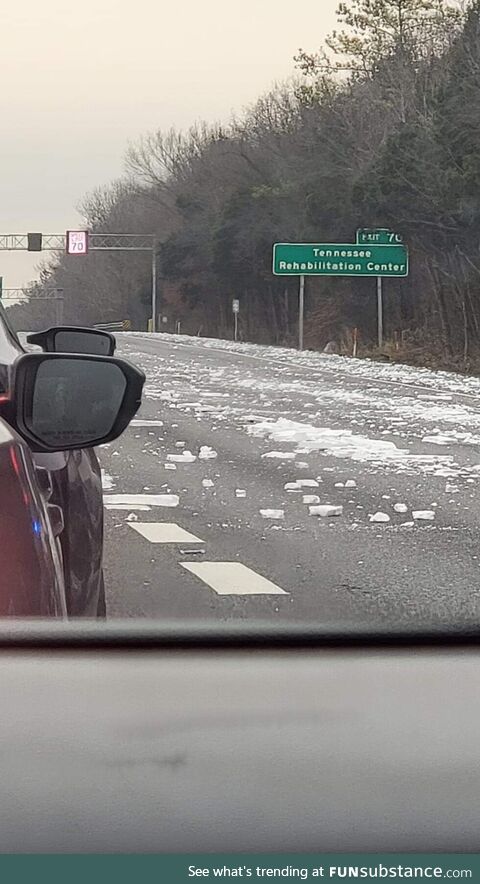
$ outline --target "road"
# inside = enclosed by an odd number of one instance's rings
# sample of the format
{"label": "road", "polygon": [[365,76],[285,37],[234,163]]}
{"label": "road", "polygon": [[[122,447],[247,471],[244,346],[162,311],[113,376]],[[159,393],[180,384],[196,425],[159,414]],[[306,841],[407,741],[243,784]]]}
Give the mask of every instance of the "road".
{"label": "road", "polygon": [[[480,381],[444,374],[314,354],[161,335],[119,334],[117,352],[141,366],[147,375],[144,401],[135,421],[120,439],[100,449],[105,491],[107,600],[109,616],[172,619],[283,621],[325,624],[402,625],[414,623],[444,624],[478,622],[479,586]],[[310,506],[341,506],[341,515],[319,516]]]}

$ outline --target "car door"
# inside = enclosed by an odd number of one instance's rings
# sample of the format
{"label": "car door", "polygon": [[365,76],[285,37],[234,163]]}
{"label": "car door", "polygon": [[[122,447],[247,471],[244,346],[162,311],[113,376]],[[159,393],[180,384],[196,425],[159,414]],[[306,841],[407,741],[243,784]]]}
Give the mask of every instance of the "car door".
{"label": "car door", "polygon": [[105,616],[105,606],[102,566],[103,552],[103,504],[101,471],[94,449],[83,449],[68,453],[65,467],[52,473],[54,488],[54,499],[62,508],[65,526],[60,539],[63,555],[68,616],[73,617],[90,617]]}
{"label": "car door", "polygon": [[67,612],[62,559],[58,536],[62,526],[62,519],[57,507],[51,503],[52,488],[48,474],[36,468],[27,444],[5,421],[0,418],[0,552],[2,564],[0,571],[0,617],[65,617]]}

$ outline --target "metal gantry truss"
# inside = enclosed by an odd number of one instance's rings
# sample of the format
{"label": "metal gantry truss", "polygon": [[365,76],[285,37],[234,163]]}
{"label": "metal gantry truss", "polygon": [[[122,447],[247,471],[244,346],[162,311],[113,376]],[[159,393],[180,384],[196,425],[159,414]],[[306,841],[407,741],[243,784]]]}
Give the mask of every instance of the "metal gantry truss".
{"label": "metal gantry truss", "polygon": [[64,295],[64,291],[62,288],[38,289],[30,287],[24,288],[7,288],[2,290],[2,302],[10,300],[15,301],[20,305],[26,302],[33,301],[39,302],[41,301],[54,302],[55,314],[55,325],[61,325],[63,321]]}
{"label": "metal gantry truss", "polygon": [[[118,251],[129,250],[152,251],[156,244],[154,234],[100,233],[88,233],[88,251]],[[28,234],[0,234],[0,250],[14,251],[19,250],[28,250]],[[42,234],[42,251],[66,251],[66,234]]]}
{"label": "metal gantry truss", "polygon": [[[152,314],[152,330],[156,332],[157,324],[157,291],[156,284],[157,270],[156,266],[157,242],[155,234],[115,233],[88,233],[88,251],[147,251],[151,253],[152,259],[152,275],[151,292]],[[28,234],[0,234],[0,251],[28,251]],[[66,251],[66,234],[42,234],[42,247],[40,251]],[[85,255],[71,255],[72,260],[79,260],[85,259]],[[25,296],[25,290],[21,290]]]}
{"label": "metal gantry truss", "polygon": [[2,300],[14,300],[18,301],[31,300],[63,300],[63,289],[59,288],[45,289],[40,289],[38,290],[26,287],[28,288],[7,288],[2,290]]}

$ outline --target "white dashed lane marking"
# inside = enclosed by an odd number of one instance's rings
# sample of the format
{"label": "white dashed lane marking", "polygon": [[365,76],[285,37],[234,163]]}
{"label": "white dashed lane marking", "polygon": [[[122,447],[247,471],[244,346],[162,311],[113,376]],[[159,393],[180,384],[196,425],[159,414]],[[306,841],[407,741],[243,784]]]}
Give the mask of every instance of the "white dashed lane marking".
{"label": "white dashed lane marking", "polygon": [[200,563],[181,563],[184,568],[199,578],[219,595],[288,595],[285,591],[270,581],[241,563],[229,562],[204,562]]}
{"label": "white dashed lane marking", "polygon": [[[239,595],[246,596],[269,595],[288,595],[289,593],[248,567],[238,562],[214,562],[190,563],[181,562],[182,567],[198,578],[218,595]],[[140,522],[130,521],[126,523],[138,534],[152,544],[178,544],[183,543],[204,544],[204,541],[187,531],[178,524],[170,522]],[[137,503],[137,507],[141,509],[150,509],[146,504]],[[123,507],[127,505],[122,502],[114,505]]]}
{"label": "white dashed lane marking", "polygon": [[135,530],[147,540],[152,543],[182,543],[186,542],[193,543],[204,543],[204,541],[190,533],[175,523],[162,522],[158,523],[154,522],[146,522],[140,523],[128,522],[129,526]]}

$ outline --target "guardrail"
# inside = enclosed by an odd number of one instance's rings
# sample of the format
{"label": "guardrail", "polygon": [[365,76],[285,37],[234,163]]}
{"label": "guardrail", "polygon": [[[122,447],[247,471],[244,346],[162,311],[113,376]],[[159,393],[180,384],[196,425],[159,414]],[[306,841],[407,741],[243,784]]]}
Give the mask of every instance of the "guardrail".
{"label": "guardrail", "polygon": [[96,324],[93,326],[95,329],[107,331],[127,331],[131,329],[131,320],[123,320],[125,321],[112,322],[108,323]]}

